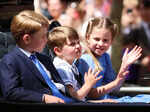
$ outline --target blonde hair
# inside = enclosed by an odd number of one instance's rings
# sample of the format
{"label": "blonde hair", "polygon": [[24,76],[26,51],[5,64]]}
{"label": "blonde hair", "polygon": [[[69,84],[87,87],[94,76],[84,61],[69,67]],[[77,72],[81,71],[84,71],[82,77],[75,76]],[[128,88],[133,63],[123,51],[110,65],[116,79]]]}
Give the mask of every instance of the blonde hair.
{"label": "blonde hair", "polygon": [[91,34],[94,28],[100,29],[103,28],[109,29],[112,35],[112,39],[114,39],[118,33],[118,28],[117,24],[113,23],[109,18],[103,17],[97,17],[95,18],[89,20],[91,21],[88,21],[88,23],[85,35],[86,38]]}
{"label": "blonde hair", "polygon": [[21,38],[22,38],[24,34],[33,34],[39,31],[42,27],[47,27],[48,29],[49,24],[47,19],[43,16],[42,15],[31,10],[25,10],[21,12],[15,16],[14,17],[11,23],[11,30],[12,34],[16,41],[18,43]]}
{"label": "blonde hair", "polygon": [[103,69],[100,64],[100,63],[88,47],[86,47],[87,46],[87,42],[86,40],[90,35],[95,28],[98,29],[104,28],[109,29],[112,35],[112,40],[115,38],[118,32],[118,28],[117,24],[114,24],[110,19],[103,17],[94,17],[96,18],[92,18],[88,21],[85,31],[85,35],[84,35],[86,39],[83,39],[82,41],[85,46],[86,51],[87,51],[87,53],[91,55],[93,60],[95,64],[95,70],[99,70],[101,71]]}

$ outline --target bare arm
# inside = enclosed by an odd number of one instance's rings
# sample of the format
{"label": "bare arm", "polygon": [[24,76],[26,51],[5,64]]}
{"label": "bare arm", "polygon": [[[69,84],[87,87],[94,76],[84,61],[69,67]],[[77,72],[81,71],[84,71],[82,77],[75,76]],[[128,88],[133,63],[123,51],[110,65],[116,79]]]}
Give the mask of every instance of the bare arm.
{"label": "bare arm", "polygon": [[[98,88],[92,88],[88,95],[88,97],[93,98],[97,98],[105,94],[109,93],[115,89],[119,87],[117,86],[121,86],[119,84],[121,81],[120,80],[116,78],[115,80],[105,85],[97,87]],[[129,73],[128,72],[127,70],[125,73],[124,71],[124,75]]]}
{"label": "bare arm", "polygon": [[126,71],[127,71],[128,67],[132,64],[138,59],[141,57],[142,53],[141,54],[142,48],[141,47],[135,46],[129,53],[128,50],[129,52],[128,48],[126,49],[124,54],[122,60],[121,66],[119,72],[117,76],[117,80],[119,80],[119,83],[117,84],[121,85],[122,83],[123,81],[124,83],[125,77],[128,75],[123,73]]}
{"label": "bare arm", "polygon": [[93,97],[95,98],[100,97],[100,96],[110,92],[115,89],[120,87],[123,82],[124,82],[125,78],[129,72],[127,69],[129,66],[130,65],[135,62],[139,57],[140,59],[142,49],[141,47],[135,46],[128,54],[128,50],[127,48],[122,59],[122,63],[118,74],[116,79],[108,84],[106,85],[95,88],[92,88],[89,94],[88,95],[89,97]]}

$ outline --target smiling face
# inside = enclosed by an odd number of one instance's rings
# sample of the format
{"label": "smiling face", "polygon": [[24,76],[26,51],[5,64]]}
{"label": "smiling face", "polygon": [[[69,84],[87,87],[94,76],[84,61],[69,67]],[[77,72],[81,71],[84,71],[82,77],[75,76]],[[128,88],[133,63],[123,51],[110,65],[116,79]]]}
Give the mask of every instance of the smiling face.
{"label": "smiling face", "polygon": [[112,35],[109,29],[103,28],[98,29],[94,28],[92,32],[87,38],[88,46],[94,54],[95,55],[100,56],[108,50],[112,43]]}

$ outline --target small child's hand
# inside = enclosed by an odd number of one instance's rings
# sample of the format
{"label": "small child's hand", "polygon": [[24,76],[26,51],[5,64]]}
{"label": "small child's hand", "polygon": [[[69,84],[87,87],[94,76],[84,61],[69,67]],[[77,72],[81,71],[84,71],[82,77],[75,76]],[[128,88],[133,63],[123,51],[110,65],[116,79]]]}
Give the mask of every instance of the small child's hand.
{"label": "small child's hand", "polygon": [[84,80],[87,85],[92,87],[93,86],[97,83],[96,82],[102,78],[102,76],[97,77],[99,76],[97,75],[101,72],[99,71],[98,70],[95,74],[95,71],[90,68],[89,69],[87,73],[86,72],[84,76]]}
{"label": "small child's hand", "polygon": [[44,94],[44,99],[45,103],[65,103],[63,99],[62,101],[62,99],[55,96],[50,95],[46,94]]}
{"label": "small child's hand", "polygon": [[141,54],[142,48],[137,46],[137,45],[129,52],[128,53],[129,49],[128,48],[126,49],[122,59],[122,65],[123,67],[127,67],[133,63],[138,59],[139,59],[142,54],[142,52]]}
{"label": "small child's hand", "polygon": [[128,53],[129,49],[128,48],[126,49],[122,59],[122,62],[120,70],[118,74],[117,79],[120,83],[120,80],[122,83],[122,79],[123,81],[128,74],[130,72],[126,70],[128,69],[126,68],[130,67],[128,66],[134,63],[137,59],[139,59],[142,54],[142,52],[141,54],[142,48],[137,46],[137,45],[129,52]]}

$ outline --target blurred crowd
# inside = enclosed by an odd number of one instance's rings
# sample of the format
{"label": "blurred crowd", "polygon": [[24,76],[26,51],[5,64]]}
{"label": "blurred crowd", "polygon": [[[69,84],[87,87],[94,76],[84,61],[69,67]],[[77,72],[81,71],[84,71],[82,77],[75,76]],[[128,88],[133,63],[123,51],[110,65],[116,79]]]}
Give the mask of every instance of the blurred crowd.
{"label": "blurred crowd", "polygon": [[123,5],[123,7],[121,21],[122,29],[121,27],[123,40],[122,42],[123,48],[128,48],[132,49],[134,45],[140,45],[143,49],[142,56],[137,62],[133,64],[129,67],[130,73],[127,78],[127,82],[132,83],[143,85],[149,85],[150,73],[150,26],[149,28],[150,20],[150,0],[124,0]]}
{"label": "blurred crowd", "polygon": [[61,25],[70,26],[71,26],[77,30],[80,35],[81,33],[81,28],[84,22],[90,18],[92,17],[105,16],[109,17],[110,13],[112,0],[68,0],[35,0],[34,3],[35,11],[39,12],[46,16],[50,20],[54,19],[58,21]]}

